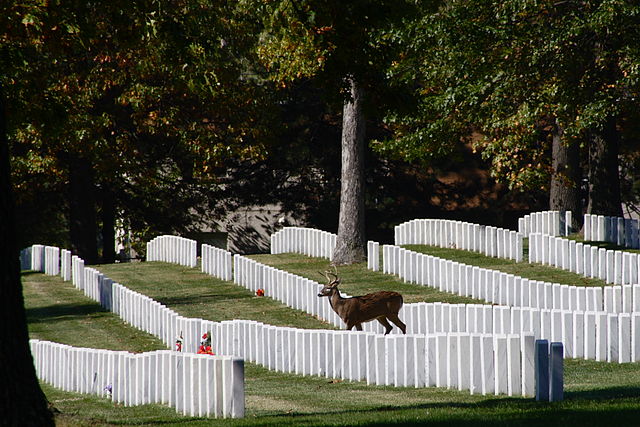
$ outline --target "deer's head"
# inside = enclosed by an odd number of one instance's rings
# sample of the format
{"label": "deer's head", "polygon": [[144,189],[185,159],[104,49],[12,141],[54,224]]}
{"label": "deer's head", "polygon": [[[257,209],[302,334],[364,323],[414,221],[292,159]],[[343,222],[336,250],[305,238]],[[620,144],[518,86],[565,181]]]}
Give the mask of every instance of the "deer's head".
{"label": "deer's head", "polygon": [[[335,273],[328,271],[319,274],[323,275],[326,278],[327,282],[323,287],[318,294],[318,297],[331,296],[337,289],[337,288],[340,283],[340,279],[337,274],[337,268],[334,266]],[[329,277],[333,275],[333,278]]]}

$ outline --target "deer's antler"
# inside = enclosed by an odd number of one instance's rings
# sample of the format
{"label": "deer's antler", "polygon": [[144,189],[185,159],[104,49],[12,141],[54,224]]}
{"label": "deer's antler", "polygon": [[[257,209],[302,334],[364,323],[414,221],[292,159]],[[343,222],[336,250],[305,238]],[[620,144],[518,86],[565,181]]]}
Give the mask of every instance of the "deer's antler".
{"label": "deer's antler", "polygon": [[335,276],[333,280],[337,280],[339,277],[337,273],[337,270],[335,266],[334,267],[334,271],[336,272],[332,272],[328,270],[325,273],[327,278],[330,280],[328,276],[329,275]]}
{"label": "deer's antler", "polygon": [[[340,281],[339,277],[337,273],[337,269],[334,265],[334,272],[332,272],[328,270],[324,273],[325,276],[329,282],[338,282]],[[330,275],[335,277],[332,280],[329,276]]]}
{"label": "deer's antler", "polygon": [[329,272],[319,272],[318,270],[318,274],[319,274],[325,277],[328,282],[331,282],[331,280],[328,275],[327,273]]}

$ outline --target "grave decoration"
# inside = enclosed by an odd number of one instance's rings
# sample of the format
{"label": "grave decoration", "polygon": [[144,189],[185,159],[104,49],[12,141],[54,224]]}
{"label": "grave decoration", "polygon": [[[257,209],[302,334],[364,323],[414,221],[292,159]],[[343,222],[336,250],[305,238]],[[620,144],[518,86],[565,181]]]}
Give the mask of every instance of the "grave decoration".
{"label": "grave decoration", "polygon": [[212,351],[211,342],[211,333],[208,331],[203,334],[197,354],[207,354],[212,355],[216,354]]}
{"label": "grave decoration", "polygon": [[109,384],[104,387],[104,391],[106,391],[110,399],[111,397],[112,399],[112,395],[113,389],[111,384]]}
{"label": "grave decoration", "polygon": [[183,343],[183,339],[182,330],[180,334],[176,339],[175,346],[175,351],[180,352],[182,352]]}
{"label": "grave decoration", "polygon": [[260,297],[264,296],[264,290],[261,288],[260,288],[256,290],[256,295]]}

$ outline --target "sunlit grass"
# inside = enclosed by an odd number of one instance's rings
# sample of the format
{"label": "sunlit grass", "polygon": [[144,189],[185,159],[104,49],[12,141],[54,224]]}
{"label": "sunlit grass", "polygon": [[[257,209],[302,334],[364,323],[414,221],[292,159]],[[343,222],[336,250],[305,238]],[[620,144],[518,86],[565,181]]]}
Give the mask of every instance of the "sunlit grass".
{"label": "sunlit grass", "polygon": [[277,326],[294,326],[311,329],[332,328],[329,324],[299,310],[293,310],[269,298],[257,296],[252,292],[234,284],[204,274],[196,269],[158,262],[134,263],[102,265],[96,267],[113,280],[168,306],[183,316],[218,321],[238,319],[253,320]]}
{"label": "sunlit grass", "polygon": [[166,349],[162,341],[153,336],[128,326],[116,315],[105,310],[78,290],[69,282],[64,282],[58,277],[34,273],[25,273],[22,278],[29,332],[31,338],[52,341],[80,347],[87,347],[111,350],[120,350],[138,352]]}
{"label": "sunlit grass", "polygon": [[[445,292],[429,287],[406,283],[396,277],[367,269],[366,262],[338,267],[338,273],[341,279],[340,290],[350,295],[359,295],[382,290],[398,291],[403,295],[405,303],[420,302],[472,303],[483,303],[482,301]],[[309,257],[297,254],[286,254],[286,256],[280,255],[251,255],[252,258],[264,264],[294,273],[321,283],[327,282],[321,272],[328,270],[334,272],[328,260]]]}

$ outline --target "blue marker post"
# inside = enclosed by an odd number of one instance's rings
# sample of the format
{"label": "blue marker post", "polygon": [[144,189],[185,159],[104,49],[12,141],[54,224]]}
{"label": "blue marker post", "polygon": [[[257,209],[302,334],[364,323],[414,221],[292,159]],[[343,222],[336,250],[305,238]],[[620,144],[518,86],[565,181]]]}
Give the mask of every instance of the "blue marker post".
{"label": "blue marker post", "polygon": [[549,401],[549,342],[546,340],[536,340],[535,345],[535,391],[536,401]]}
{"label": "blue marker post", "polygon": [[550,402],[558,402],[563,400],[563,344],[560,342],[551,343],[550,360]]}

